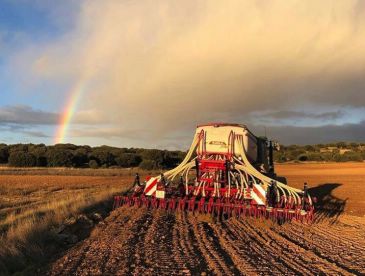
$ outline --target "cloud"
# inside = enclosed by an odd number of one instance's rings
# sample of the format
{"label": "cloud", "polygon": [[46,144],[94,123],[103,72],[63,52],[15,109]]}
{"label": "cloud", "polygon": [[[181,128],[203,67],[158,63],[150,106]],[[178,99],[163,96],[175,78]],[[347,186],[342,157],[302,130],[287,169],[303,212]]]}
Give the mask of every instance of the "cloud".
{"label": "cloud", "polygon": [[123,130],[118,128],[101,126],[101,127],[84,128],[80,128],[72,129],[71,134],[71,136],[76,137],[86,137],[103,138],[107,140],[109,140],[115,138],[137,139],[138,139],[144,135],[144,131],[142,130]]}
{"label": "cloud", "polygon": [[[33,107],[25,105],[14,105],[12,106],[6,106],[0,107],[0,125],[4,125],[23,126],[32,125],[36,126],[45,125],[52,125],[57,126],[60,122],[62,114],[61,113],[51,112],[40,110],[34,109]],[[95,125],[99,124],[106,123],[98,112],[94,110],[84,110],[77,112],[74,116],[74,123],[84,125]]]}
{"label": "cloud", "polygon": [[[285,126],[274,126],[267,128],[267,134],[274,139],[278,140],[282,144],[312,144],[334,142],[345,141],[364,142],[365,132],[365,121],[355,124],[333,125],[326,125],[318,127],[307,127]],[[257,133],[263,133],[263,126],[253,126],[253,130]]]}
{"label": "cloud", "polygon": [[51,136],[47,134],[43,131],[38,129],[37,127],[18,125],[11,125],[13,124],[8,125],[0,124],[1,139],[4,143],[6,139],[9,143],[14,143],[25,142],[29,143],[31,139],[34,143],[34,139],[36,139],[38,143],[39,142],[44,142],[44,138],[50,138]]}
{"label": "cloud", "polygon": [[[144,135],[138,136],[141,142],[157,143],[178,133],[192,132],[196,124],[211,121],[235,121],[246,123],[253,112],[260,112],[274,121],[289,118],[305,117],[313,120],[324,119],[328,125],[331,120],[337,119],[350,108],[365,107],[365,17],[361,12],[360,1],[260,1],[161,1],[143,0],[139,1],[87,1],[83,2],[74,28],[60,38],[20,55],[21,66],[32,70],[32,80],[49,81],[55,83],[83,83],[84,96],[79,106],[80,111],[93,110],[101,122],[108,122],[108,133],[115,138],[132,135],[136,129],[143,129]],[[94,130],[79,132],[78,135],[98,135]],[[319,110],[323,107],[330,111],[311,113],[314,106]],[[354,123],[355,118],[346,118],[343,124]],[[286,139],[284,133],[276,132]],[[332,133],[341,136],[341,131]],[[314,134],[318,129],[312,128]],[[78,123],[76,116],[74,123]]]}
{"label": "cloud", "polygon": [[[340,125],[327,124],[313,127],[307,126],[280,125],[266,126],[255,124],[248,124],[248,127],[258,136],[265,135],[265,132],[270,139],[276,140],[280,143],[285,145],[294,144],[313,144],[345,141],[364,142],[365,132],[365,120],[358,123],[351,124],[351,123]],[[71,137],[89,139],[91,138],[103,141],[98,144],[111,144],[117,146],[122,145],[114,142],[124,140],[123,146],[153,148],[174,149],[187,150],[193,138],[194,128],[189,129],[183,133],[174,133],[157,140],[153,140],[149,134],[142,130],[135,129],[134,131],[116,129],[113,127],[102,127],[98,128],[73,129],[71,132]]]}
{"label": "cloud", "polygon": [[50,136],[44,133],[45,132],[37,131],[22,131],[19,133],[21,133],[27,136],[41,138],[49,138]]}
{"label": "cloud", "polygon": [[42,110],[36,110],[29,106],[19,105],[14,106],[10,106],[0,107],[0,124],[3,125],[13,124],[18,125],[53,125],[58,123],[58,119],[59,115],[57,113],[41,111]]}
{"label": "cloud", "polygon": [[247,123],[256,124],[263,124],[267,126],[281,126],[285,125],[306,126],[318,126],[332,124],[340,125],[347,122],[349,118],[355,122],[359,122],[354,120],[355,114],[359,112],[359,109],[350,109],[346,111],[340,110],[327,112],[320,109],[315,111],[308,111],[286,110],[264,111],[257,111],[250,113],[247,119]]}
{"label": "cloud", "polygon": [[300,119],[304,118],[317,119],[325,119],[325,120],[341,118],[343,116],[343,112],[342,111],[338,111],[319,113],[311,113],[298,111],[283,110],[279,111],[270,112],[262,114],[262,116],[263,116],[270,119]]}

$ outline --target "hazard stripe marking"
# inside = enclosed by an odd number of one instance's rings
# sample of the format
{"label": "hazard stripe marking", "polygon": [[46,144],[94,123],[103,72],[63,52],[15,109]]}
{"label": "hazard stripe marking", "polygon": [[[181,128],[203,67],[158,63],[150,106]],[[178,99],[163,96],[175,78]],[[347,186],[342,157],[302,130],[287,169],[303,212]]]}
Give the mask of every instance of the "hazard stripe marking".
{"label": "hazard stripe marking", "polygon": [[264,201],[266,200],[266,194],[264,190],[261,186],[261,185],[256,184],[255,183],[253,187],[254,191],[261,200]]}
{"label": "hazard stripe marking", "polygon": [[263,203],[262,201],[253,191],[251,194],[253,200],[259,205],[265,205],[264,201]]}
{"label": "hazard stripe marking", "polygon": [[251,194],[253,198],[256,202],[257,204],[261,205],[265,205],[266,197],[264,189],[259,185],[258,184],[254,184],[253,186],[253,190]]}
{"label": "hazard stripe marking", "polygon": [[145,194],[150,196],[154,194],[156,192],[157,188],[157,184],[150,187],[152,188],[148,190],[149,191],[145,193]]}
{"label": "hazard stripe marking", "polygon": [[155,178],[151,178],[146,184],[146,186],[144,192],[147,195],[151,195],[157,188],[157,179]]}

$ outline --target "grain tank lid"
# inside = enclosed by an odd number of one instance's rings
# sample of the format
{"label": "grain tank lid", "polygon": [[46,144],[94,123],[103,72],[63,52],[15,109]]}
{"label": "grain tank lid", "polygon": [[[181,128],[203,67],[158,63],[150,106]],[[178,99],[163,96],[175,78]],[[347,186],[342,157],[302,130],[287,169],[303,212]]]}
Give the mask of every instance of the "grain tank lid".
{"label": "grain tank lid", "polygon": [[216,127],[229,126],[236,127],[240,127],[248,130],[246,125],[241,124],[229,123],[223,123],[219,122],[217,123],[209,123],[205,124],[197,125],[197,128],[211,126]]}
{"label": "grain tank lid", "polygon": [[212,122],[214,123],[209,123],[198,125],[197,126],[197,130],[198,128],[211,127],[217,127],[215,128],[224,127],[236,127],[241,128],[243,129],[253,137],[257,138],[257,136],[252,133],[248,128],[247,126],[243,124],[229,123],[215,122],[217,123]]}

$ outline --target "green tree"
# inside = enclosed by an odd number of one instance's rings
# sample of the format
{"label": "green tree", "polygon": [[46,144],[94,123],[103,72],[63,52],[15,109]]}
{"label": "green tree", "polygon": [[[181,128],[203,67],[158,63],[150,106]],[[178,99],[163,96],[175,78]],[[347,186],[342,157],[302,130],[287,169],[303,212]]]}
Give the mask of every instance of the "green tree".
{"label": "green tree", "polygon": [[362,151],[360,154],[363,160],[365,160],[365,151]]}
{"label": "green tree", "polygon": [[9,157],[8,162],[10,166],[19,167],[32,167],[36,166],[36,157],[32,154],[27,152],[19,151],[14,151],[10,153]]}
{"label": "green tree", "polygon": [[294,149],[288,150],[286,154],[287,158],[290,160],[297,160],[297,157],[302,154],[305,154],[306,153],[304,149],[296,148]]}
{"label": "green tree", "polygon": [[74,167],[81,167],[88,163],[89,162],[88,153],[87,149],[82,147],[77,149],[73,152],[73,156],[72,163]]}
{"label": "green tree", "polygon": [[307,151],[309,151],[314,152],[315,151],[315,147],[311,145],[306,145],[305,147],[304,145],[304,149]]}
{"label": "green tree", "polygon": [[315,152],[311,152],[307,154],[308,160],[309,161],[322,161],[322,158],[321,153]]}
{"label": "green tree", "polygon": [[154,149],[147,149],[149,150],[144,150],[142,153],[142,159],[145,160],[153,160],[155,163],[155,167],[156,165],[159,169],[160,168],[163,166],[164,158],[164,152],[160,150]]}
{"label": "green tree", "polygon": [[94,149],[93,149],[89,157],[90,160],[96,160],[100,166],[103,166],[108,167],[114,165],[115,165],[115,156],[111,153],[109,148],[107,147],[102,147]]}
{"label": "green tree", "polygon": [[138,166],[141,162],[142,161],[141,157],[135,154],[131,153],[123,153],[121,154],[115,158],[115,161],[118,166],[123,167],[133,167]]}
{"label": "green tree", "polygon": [[363,161],[363,159],[361,153],[357,152],[348,152],[344,153],[341,157],[340,160],[344,162],[349,161],[354,161],[358,162]]}
{"label": "green tree", "polygon": [[60,150],[75,150],[79,147],[78,146],[73,144],[67,143],[65,144],[58,144],[54,145],[54,148]]}
{"label": "green tree", "polygon": [[13,152],[20,152],[18,151],[27,152],[28,150],[28,145],[24,144],[12,144],[14,145],[9,145],[9,154],[11,154]]}
{"label": "green tree", "polygon": [[297,158],[298,161],[303,161],[301,162],[308,161],[308,155],[304,153],[300,154]]}
{"label": "green tree", "polygon": [[36,158],[36,166],[41,167],[47,166],[47,159],[46,155],[47,151],[47,147],[43,144],[38,144],[40,145],[33,145],[32,147],[28,147],[28,151],[33,154]]}
{"label": "green tree", "polygon": [[281,162],[286,162],[287,160],[286,155],[285,157],[285,152],[281,151],[274,151],[274,161],[276,162],[283,163]]}
{"label": "green tree", "polygon": [[155,161],[146,159],[142,161],[139,165],[140,168],[146,170],[150,170],[157,169],[157,165]]}
{"label": "green tree", "polygon": [[93,169],[97,169],[99,166],[99,165],[96,160],[90,160],[89,163],[89,167]]}
{"label": "green tree", "polygon": [[3,163],[8,163],[9,154],[9,150],[7,145],[3,144],[0,144],[0,163],[5,164]]}
{"label": "green tree", "polygon": [[47,159],[47,165],[50,167],[71,167],[72,165],[73,155],[71,151],[69,150],[63,150],[54,148],[49,150],[48,150],[46,155]]}
{"label": "green tree", "polygon": [[346,146],[346,142],[337,142],[337,143],[333,145],[336,146],[339,148],[345,148]]}

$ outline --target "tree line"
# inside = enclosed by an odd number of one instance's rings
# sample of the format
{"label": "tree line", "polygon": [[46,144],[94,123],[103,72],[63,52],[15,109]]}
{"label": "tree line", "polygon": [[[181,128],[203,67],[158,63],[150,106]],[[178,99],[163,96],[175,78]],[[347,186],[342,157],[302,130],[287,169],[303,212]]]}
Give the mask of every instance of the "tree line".
{"label": "tree line", "polygon": [[280,162],[299,161],[303,162],[308,161],[333,162],[339,162],[356,161],[361,162],[365,160],[365,143],[355,143],[339,142],[337,143],[322,144],[310,145],[305,145],[303,146],[299,145],[281,146],[279,151],[274,152],[274,162]]}
{"label": "tree line", "polygon": [[81,146],[70,144],[60,144],[49,146],[42,144],[14,144],[12,145],[0,144],[0,163],[16,167],[72,167],[79,168],[88,167],[93,168],[126,167],[138,167],[149,170],[156,169],[168,169],[174,167],[182,161],[187,152],[180,151],[172,151],[153,149],[129,148],[121,148],[106,146],[93,147],[87,146]]}
{"label": "tree line", "polygon": [[[173,168],[181,162],[186,154],[186,152],[180,151],[173,151],[153,149],[131,148],[121,148],[106,146],[91,147],[89,146],[81,146],[70,144],[60,144],[49,146],[42,144],[14,144],[12,145],[0,144],[0,164],[5,164],[16,167],[72,167],[79,168],[88,167],[93,168],[126,167],[139,167],[146,170],[159,169],[166,169]],[[365,160],[365,143],[352,143],[338,142],[340,143],[309,145],[302,146],[298,145],[281,146],[279,151],[274,151],[274,162],[303,161],[332,161],[336,162],[355,161],[361,161]]]}

